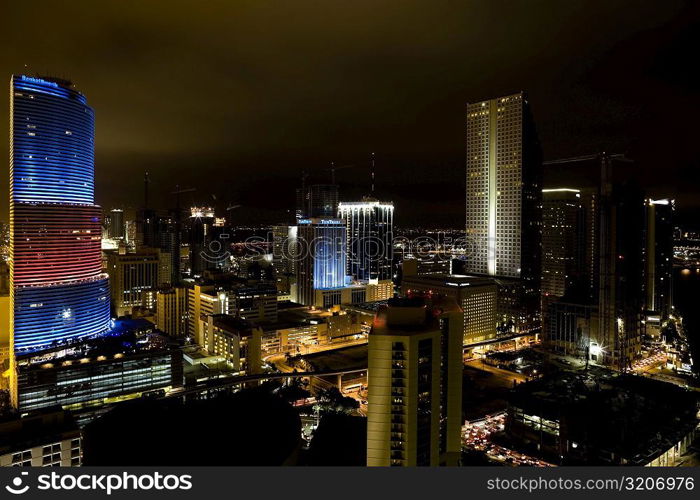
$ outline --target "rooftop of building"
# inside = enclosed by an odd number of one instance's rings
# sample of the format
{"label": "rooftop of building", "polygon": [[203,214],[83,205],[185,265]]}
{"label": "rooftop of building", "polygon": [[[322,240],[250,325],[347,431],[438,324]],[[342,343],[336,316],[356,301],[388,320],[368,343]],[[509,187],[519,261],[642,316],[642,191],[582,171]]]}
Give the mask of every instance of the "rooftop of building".
{"label": "rooftop of building", "polygon": [[48,75],[37,75],[36,76],[24,75],[13,75],[16,79],[33,83],[40,84],[46,84],[59,86],[66,89],[73,89],[73,82],[67,79],[62,78]]}
{"label": "rooftop of building", "polygon": [[438,295],[429,297],[421,296],[388,299],[387,305],[379,308],[374,319],[370,335],[401,335],[418,334],[434,330],[439,328],[438,317],[443,314],[453,312],[463,313],[453,298]]}
{"label": "rooftop of building", "polygon": [[216,294],[215,290],[219,288],[231,291],[245,290],[246,289],[263,291],[267,293],[274,291],[276,296],[277,292],[275,283],[267,281],[252,280],[240,277],[232,273],[224,273],[208,274],[193,284],[205,288],[205,293],[212,295]]}
{"label": "rooftop of building", "polygon": [[468,275],[450,274],[432,274],[430,275],[411,275],[402,277],[404,282],[418,283],[435,286],[442,286],[458,288],[470,286],[472,287],[485,286],[490,286],[495,284],[495,280],[489,277]]}
{"label": "rooftop of building", "polygon": [[[148,333],[144,335],[141,327],[146,320],[126,320],[134,325],[132,329],[126,325],[120,329],[115,329],[109,334],[60,349],[37,352],[18,359],[18,364],[26,369],[49,368],[94,362],[103,362],[126,357],[143,355],[149,353],[169,350],[170,342],[168,338],[156,333]],[[117,323],[123,322],[120,319]]]}
{"label": "rooftop of building", "polygon": [[342,219],[331,217],[306,217],[308,218],[299,219],[297,222],[298,225],[306,226],[311,225],[324,226],[326,225],[331,226],[340,226],[345,227],[345,221]]}
{"label": "rooftop of building", "polygon": [[212,316],[212,322],[215,327],[227,333],[235,334],[243,337],[252,336],[254,330],[256,326],[254,323],[238,317],[226,314],[218,314]]}
{"label": "rooftop of building", "polygon": [[381,201],[375,198],[366,196],[360,201],[342,201],[338,203],[338,209],[346,207],[353,208],[371,208],[378,207],[393,208],[393,201]]}
{"label": "rooftop of building", "polygon": [[380,300],[347,305],[343,305],[342,307],[344,310],[361,312],[364,313],[375,313],[383,306],[387,305],[388,300]]}
{"label": "rooftop of building", "polygon": [[75,437],[79,437],[79,429],[71,413],[56,407],[41,410],[23,418],[16,415],[5,416],[0,421],[0,454],[8,453],[51,443],[63,439],[66,433],[75,433]]}
{"label": "rooftop of building", "polygon": [[595,449],[611,451],[633,462],[646,463],[644,458],[669,448],[698,425],[697,410],[698,397],[696,393],[668,383],[639,376],[629,375],[598,368],[584,372],[562,372],[545,378],[519,385],[510,392],[509,403],[526,413],[561,422],[565,419],[568,439]]}

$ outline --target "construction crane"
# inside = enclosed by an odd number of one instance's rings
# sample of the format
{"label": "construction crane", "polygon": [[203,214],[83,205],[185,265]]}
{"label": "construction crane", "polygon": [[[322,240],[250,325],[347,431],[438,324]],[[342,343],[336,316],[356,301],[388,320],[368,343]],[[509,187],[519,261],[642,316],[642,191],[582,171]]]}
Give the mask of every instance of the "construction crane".
{"label": "construction crane", "polygon": [[196,188],[185,188],[181,189],[179,185],[175,185],[175,190],[170,193],[176,195],[176,208],[179,212],[180,208],[180,194],[197,191],[196,190]]}
{"label": "construction crane", "polygon": [[352,168],[358,166],[357,164],[349,164],[336,167],[334,163],[335,162],[331,162],[331,167],[325,170],[327,170],[331,172],[331,184],[335,184],[335,175],[336,171],[343,170],[348,168]]}
{"label": "construction crane", "polygon": [[[613,160],[623,162],[632,162],[623,154],[610,154],[604,152],[596,154],[587,155],[543,162],[544,165],[562,164],[589,161],[600,161],[600,180],[598,210],[598,304],[599,330],[597,339],[599,344],[620,351],[619,372],[624,372],[629,362],[627,358],[627,338],[624,331],[620,332],[620,322],[616,312],[615,270],[616,240],[611,236],[610,221],[612,208],[611,204],[612,182],[611,164]],[[586,370],[588,366],[591,346],[589,336],[589,344],[586,349]]]}
{"label": "construction crane", "polygon": [[596,160],[600,160],[604,158],[627,162],[631,161],[630,159],[626,158],[624,154],[608,154],[605,152],[593,154],[559,159],[545,161],[541,164],[545,165],[560,164]]}
{"label": "construction crane", "polygon": [[[325,170],[330,171],[331,175],[331,185],[336,183],[335,173],[340,170],[348,169],[349,168],[362,167],[366,166],[366,162],[358,163],[348,164],[340,166],[335,166],[334,162],[331,162],[331,167]],[[372,151],[369,164],[370,164],[371,191],[372,193],[374,192],[375,178],[375,153]]]}

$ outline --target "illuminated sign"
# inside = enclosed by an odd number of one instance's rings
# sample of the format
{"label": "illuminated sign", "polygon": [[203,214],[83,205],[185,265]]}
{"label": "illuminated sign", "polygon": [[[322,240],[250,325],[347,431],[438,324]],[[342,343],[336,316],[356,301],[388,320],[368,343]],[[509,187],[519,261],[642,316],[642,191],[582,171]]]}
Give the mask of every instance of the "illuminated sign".
{"label": "illuminated sign", "polygon": [[21,78],[24,81],[40,84],[52,86],[52,87],[57,88],[59,87],[57,83],[49,81],[48,81],[38,78],[22,75]]}

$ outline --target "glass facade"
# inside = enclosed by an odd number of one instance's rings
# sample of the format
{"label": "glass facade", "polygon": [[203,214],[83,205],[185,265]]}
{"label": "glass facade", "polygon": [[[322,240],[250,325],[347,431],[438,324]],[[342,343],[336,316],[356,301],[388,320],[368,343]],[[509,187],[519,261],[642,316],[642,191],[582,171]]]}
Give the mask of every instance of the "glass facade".
{"label": "glass facade", "polygon": [[109,398],[180,385],[175,381],[178,371],[172,368],[179,363],[172,352],[153,353],[146,352],[138,355],[117,355],[108,359],[92,359],[58,362],[32,366],[20,367],[18,381],[20,411],[30,411],[57,405],[63,406],[103,400]]}
{"label": "glass facade", "polygon": [[338,205],[338,216],[346,222],[348,243],[347,274],[360,281],[381,280],[392,280],[393,236],[393,221],[394,207],[392,202],[381,202],[373,200],[367,200],[360,202],[343,202]]}
{"label": "glass facade", "polygon": [[101,273],[100,236],[100,208],[94,204],[94,114],[83,95],[73,89],[70,83],[59,79],[14,75],[11,80],[10,187],[10,208],[12,263],[11,270],[15,348],[18,353],[38,350],[63,344],[84,337],[97,335],[107,331],[110,321],[107,277]]}

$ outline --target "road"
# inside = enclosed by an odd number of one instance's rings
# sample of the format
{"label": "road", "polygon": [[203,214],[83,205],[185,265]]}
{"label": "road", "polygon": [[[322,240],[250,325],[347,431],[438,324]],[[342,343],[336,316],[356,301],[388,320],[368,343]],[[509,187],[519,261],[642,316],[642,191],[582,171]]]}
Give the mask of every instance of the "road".
{"label": "road", "polygon": [[[305,346],[302,355],[312,354],[322,352],[336,350],[352,346],[367,344],[368,340],[367,338],[363,338],[339,343],[324,344],[320,345]],[[265,356],[262,360],[269,363],[274,363],[275,367],[281,372],[290,373],[294,371],[294,368],[286,364],[286,353],[278,353]],[[295,353],[290,353],[288,354],[292,355]]]}
{"label": "road", "polygon": [[463,444],[465,448],[484,452],[489,460],[506,465],[517,466],[553,467],[553,465],[538,459],[496,444],[491,441],[491,434],[504,431],[506,415],[504,411],[495,414],[486,416],[485,418],[470,422],[466,422],[462,429],[462,434]]}
{"label": "road", "polygon": [[503,369],[483,363],[480,359],[476,359],[465,362],[464,366],[490,373],[494,376],[494,381],[496,381],[505,388],[509,388],[513,387],[513,381],[520,383],[527,381],[527,377],[519,373]]}

